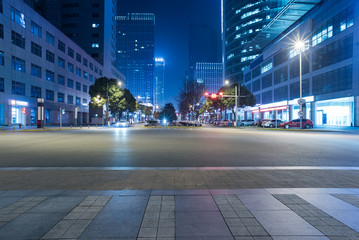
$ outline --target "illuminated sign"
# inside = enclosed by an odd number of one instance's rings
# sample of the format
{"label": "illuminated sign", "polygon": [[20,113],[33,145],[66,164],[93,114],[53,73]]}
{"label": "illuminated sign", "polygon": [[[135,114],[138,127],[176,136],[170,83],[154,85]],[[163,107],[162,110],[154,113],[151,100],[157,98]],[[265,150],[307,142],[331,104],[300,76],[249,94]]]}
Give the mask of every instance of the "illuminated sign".
{"label": "illuminated sign", "polygon": [[262,112],[274,111],[279,110],[286,110],[287,108],[287,106],[282,106],[280,107],[276,107],[263,109],[253,110],[252,113],[258,113],[259,111]]}
{"label": "illuminated sign", "polygon": [[29,105],[28,102],[23,101],[11,100],[10,98],[9,103],[10,105],[15,106],[25,106],[27,107]]}

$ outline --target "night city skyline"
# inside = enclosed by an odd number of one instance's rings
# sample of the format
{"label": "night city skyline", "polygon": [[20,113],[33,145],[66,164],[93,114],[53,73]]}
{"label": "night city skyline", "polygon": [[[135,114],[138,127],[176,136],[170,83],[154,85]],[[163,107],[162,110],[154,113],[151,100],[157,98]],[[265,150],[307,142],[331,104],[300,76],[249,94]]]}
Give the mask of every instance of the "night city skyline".
{"label": "night city skyline", "polygon": [[[146,13],[154,13],[156,18],[155,29],[155,57],[162,57],[166,61],[165,80],[165,103],[172,102],[177,108],[177,102],[175,100],[184,81],[189,65],[189,38],[190,24],[194,22],[204,23],[215,29],[218,33],[218,40],[220,40],[221,22],[221,0],[193,0],[174,1],[162,0],[118,0],[118,10],[121,15],[133,12]],[[221,48],[215,51],[220,52]]]}

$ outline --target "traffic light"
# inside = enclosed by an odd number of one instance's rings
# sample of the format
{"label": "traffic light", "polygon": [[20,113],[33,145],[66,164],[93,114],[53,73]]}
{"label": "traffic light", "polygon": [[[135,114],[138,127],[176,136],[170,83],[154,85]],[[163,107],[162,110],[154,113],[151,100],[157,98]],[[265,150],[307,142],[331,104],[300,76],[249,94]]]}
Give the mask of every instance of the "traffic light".
{"label": "traffic light", "polygon": [[206,91],[204,94],[205,97],[208,97],[209,95],[208,91],[207,93]]}
{"label": "traffic light", "polygon": [[217,98],[217,94],[213,93],[212,92],[211,97],[212,99],[216,99]]}
{"label": "traffic light", "polygon": [[26,114],[26,108],[24,106],[22,109],[22,113],[25,114]]}
{"label": "traffic light", "polygon": [[219,92],[219,98],[222,99],[223,99],[224,92],[223,94],[223,92]]}
{"label": "traffic light", "polygon": [[61,114],[64,115],[65,113],[65,109],[61,109]]}

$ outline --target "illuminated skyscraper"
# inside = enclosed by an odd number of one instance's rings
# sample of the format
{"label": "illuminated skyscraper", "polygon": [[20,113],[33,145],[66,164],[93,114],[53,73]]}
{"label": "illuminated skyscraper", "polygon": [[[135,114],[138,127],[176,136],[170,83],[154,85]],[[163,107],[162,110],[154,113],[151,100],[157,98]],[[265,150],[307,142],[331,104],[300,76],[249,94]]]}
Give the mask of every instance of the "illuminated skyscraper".
{"label": "illuminated skyscraper", "polygon": [[257,35],[278,13],[288,1],[288,0],[265,1],[261,0],[252,1],[254,0],[223,0],[222,4],[223,14],[223,20],[224,48],[224,54],[225,76],[228,79],[233,82],[236,81],[243,82],[243,71],[250,63],[254,59],[261,53],[261,49],[253,49],[249,51],[243,48],[247,45],[246,44],[253,40]]}
{"label": "illuminated skyscraper", "polygon": [[116,18],[117,34],[116,32],[117,40],[116,67],[126,76],[126,86],[136,98],[140,101],[153,104],[154,96],[154,70],[155,66],[154,51],[154,38],[155,16],[151,13],[130,13],[126,16],[117,16]]}
{"label": "illuminated skyscraper", "polygon": [[164,83],[165,79],[164,75],[165,71],[165,60],[162,58],[155,58],[155,98],[154,105],[156,105],[160,107],[163,107],[164,105]]}
{"label": "illuminated skyscraper", "polygon": [[223,67],[222,63],[205,63],[201,62],[203,63],[196,63],[195,72],[196,79],[197,83],[205,85],[204,86],[204,90],[211,93],[217,93],[219,89],[223,86],[223,78],[222,80]]}

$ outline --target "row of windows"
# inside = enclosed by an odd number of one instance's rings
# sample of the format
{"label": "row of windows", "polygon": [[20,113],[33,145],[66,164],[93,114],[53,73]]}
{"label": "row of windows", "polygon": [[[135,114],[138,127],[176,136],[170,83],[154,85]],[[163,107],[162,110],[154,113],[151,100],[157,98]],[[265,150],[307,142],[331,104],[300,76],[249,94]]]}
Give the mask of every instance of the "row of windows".
{"label": "row of windows", "polygon": [[322,42],[343,31],[350,27],[354,24],[354,6],[351,6],[339,14],[330,19],[326,22],[317,30],[313,33],[312,40],[312,45],[314,46]]}
{"label": "row of windows", "polygon": [[[20,25],[25,29],[26,23],[24,14],[17,10],[13,7],[11,7],[11,19]],[[92,63],[88,63],[88,59],[82,57],[79,53],[76,53],[76,60],[84,65],[102,76],[102,70],[100,69]],[[25,49],[25,37],[13,31],[12,32],[12,40],[13,44]],[[42,38],[42,27],[31,20],[31,32],[40,38]],[[55,47],[55,36],[52,34],[46,31],[46,42]],[[65,53],[66,50],[65,43],[58,39],[58,49]],[[75,54],[72,48],[68,47],[68,56],[75,58]],[[0,28],[0,37],[3,38],[3,26],[1,23]]]}
{"label": "row of windows", "polygon": [[[25,83],[18,82],[16,81],[12,81],[12,94],[18,95],[25,96]],[[42,98],[42,90],[40,87],[31,85],[31,97],[36,98]],[[55,92],[52,90],[46,89],[45,95],[45,99],[50,101],[54,101],[55,99]],[[57,96],[57,102],[64,103],[65,101],[65,94],[58,91]],[[4,79],[0,77],[0,92],[4,92],[5,88]],[[67,98],[67,103],[69,104],[73,104],[74,102],[74,98],[72,95],[68,95]],[[81,105],[81,98],[80,97],[76,97],[76,105]],[[82,102],[85,106],[88,103],[88,99],[83,98]]]}
{"label": "row of windows", "polygon": [[[353,69],[351,65],[345,67],[339,68],[332,71],[321,74],[313,77],[312,84],[312,95],[318,95],[336,92],[348,90],[352,89],[353,75]],[[275,102],[291,99],[295,99],[300,97],[300,85],[299,81],[283,86],[275,89],[264,92],[265,93],[255,95],[258,103],[262,102],[262,104],[270,103],[274,101]],[[309,96],[310,92],[310,82],[308,78],[302,80],[302,96],[304,97]],[[253,82],[252,87],[253,92],[257,91],[259,87],[259,80]],[[289,99],[288,92],[288,86],[289,88],[290,97]],[[250,85],[246,86],[250,89]],[[272,96],[274,98],[272,101]]]}

